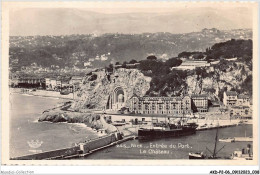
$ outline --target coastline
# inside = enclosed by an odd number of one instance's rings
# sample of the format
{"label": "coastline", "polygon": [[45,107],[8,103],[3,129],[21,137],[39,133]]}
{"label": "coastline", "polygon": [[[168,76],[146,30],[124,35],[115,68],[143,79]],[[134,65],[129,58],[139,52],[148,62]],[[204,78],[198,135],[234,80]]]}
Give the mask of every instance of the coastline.
{"label": "coastline", "polygon": [[[43,125],[45,123],[51,123],[53,124],[49,126],[55,126],[53,127],[57,128],[55,124],[61,124],[62,127],[64,123],[71,125],[65,128],[69,129],[69,130],[65,132],[69,132],[73,135],[77,135],[82,132],[77,126],[81,127],[84,130],[86,130],[92,134],[96,135],[91,139],[93,139],[101,137],[102,137],[103,134],[102,134],[96,130],[92,129],[87,125],[86,125],[85,121],[93,121],[89,118],[95,118],[96,122],[94,123],[99,124],[104,124],[104,120],[103,116],[100,122],[99,122],[95,116],[100,115],[102,114],[91,114],[94,116],[86,116],[86,113],[82,113],[69,111],[64,111],[55,109],[48,112],[43,113],[46,115],[50,114],[50,115],[45,117],[49,119],[50,120],[54,120],[57,122],[48,121],[44,120]],[[115,127],[119,130],[118,131],[123,133],[125,138],[138,136],[137,132],[140,127],[149,127],[149,125],[126,125],[121,127]],[[125,118],[126,122],[132,118],[134,118],[137,116],[128,116],[112,115],[112,120],[117,120]],[[229,123],[231,122],[228,120],[213,120],[216,122],[218,121],[220,124]],[[92,138],[89,138],[83,137],[77,141],[81,142],[85,142],[83,141],[88,140]],[[207,123],[211,124],[211,120],[209,120],[202,119],[198,121],[203,122],[203,123],[207,121]],[[149,124],[149,119],[152,117],[147,117],[140,116],[137,118],[143,117]],[[202,131],[196,136],[198,137],[202,134],[203,134],[210,131]],[[65,122],[61,122],[57,119],[66,119],[69,121]],[[103,153],[98,153],[101,149],[96,151],[96,154],[101,154]],[[232,120],[232,124],[233,122],[237,123],[239,121],[236,121]],[[108,148],[111,149],[115,149],[118,147],[111,147],[113,148]],[[160,120],[164,120],[162,117]],[[180,141],[184,143],[186,141]],[[55,114],[53,116],[51,113]],[[42,122],[38,122],[36,123],[40,123]],[[95,155],[92,156],[95,157]],[[67,122],[70,121],[72,122]],[[126,142],[129,143],[131,142]],[[114,145],[109,145],[112,146]]]}
{"label": "coastline", "polygon": [[10,93],[17,94],[27,95],[43,97],[49,98],[66,99],[72,100],[74,99],[73,97],[73,93],[71,93],[67,95],[61,95],[60,92],[55,91],[51,91],[41,90],[31,91],[30,89],[26,89],[29,91],[25,92],[23,90],[25,89],[21,88],[8,88],[10,89]]}

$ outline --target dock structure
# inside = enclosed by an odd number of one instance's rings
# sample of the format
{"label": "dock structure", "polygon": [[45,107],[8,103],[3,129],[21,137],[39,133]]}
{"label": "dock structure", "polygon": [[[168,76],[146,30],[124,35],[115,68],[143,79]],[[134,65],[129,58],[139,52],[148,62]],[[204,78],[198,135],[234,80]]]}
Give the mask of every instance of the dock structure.
{"label": "dock structure", "polygon": [[234,141],[237,142],[253,142],[253,138],[251,137],[234,137]]}
{"label": "dock structure", "polygon": [[50,151],[33,154],[18,157],[12,158],[10,159],[15,160],[41,160],[45,159],[45,160],[66,159],[71,159],[80,157],[84,157],[92,153],[105,148],[124,142],[130,140],[136,139],[136,136],[127,136],[123,138],[122,137],[121,133],[117,132],[93,139],[88,140],[84,142],[80,143],[76,146],[72,147],[59,149]]}
{"label": "dock structure", "polygon": [[213,129],[222,128],[230,127],[237,126],[237,124],[231,124],[227,125],[224,125],[214,126],[200,127],[196,129],[198,131],[209,130]]}

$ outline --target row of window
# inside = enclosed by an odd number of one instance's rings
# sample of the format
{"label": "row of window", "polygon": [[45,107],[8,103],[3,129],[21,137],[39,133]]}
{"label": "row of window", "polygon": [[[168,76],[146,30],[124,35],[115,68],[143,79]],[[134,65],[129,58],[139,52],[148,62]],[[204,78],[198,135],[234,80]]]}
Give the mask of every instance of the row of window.
{"label": "row of window", "polygon": [[189,111],[178,110],[176,111],[177,110],[174,111],[170,110],[166,111],[164,110],[160,111],[162,110],[158,111],[151,110],[147,110],[141,111],[143,110],[137,111],[135,109],[135,112],[143,114],[181,114],[185,113],[186,114],[191,112]]}
{"label": "row of window", "polygon": [[236,115],[244,115],[242,114],[248,115],[249,113],[249,111],[247,110],[243,111],[237,111],[235,112],[231,111],[230,113],[232,116],[234,112]]}
{"label": "row of window", "polygon": [[165,110],[174,109],[189,109],[192,107],[190,106],[186,106],[172,105],[173,106],[167,105],[165,106],[161,105],[157,106],[157,107],[153,105],[152,106],[145,104],[147,105],[142,106],[144,105],[139,105],[138,104],[138,108],[136,104],[135,106],[134,104],[133,108],[137,108],[140,110],[142,110],[144,106],[145,111],[146,110],[151,110],[149,109],[153,110],[157,110],[156,109],[160,110],[167,109]]}

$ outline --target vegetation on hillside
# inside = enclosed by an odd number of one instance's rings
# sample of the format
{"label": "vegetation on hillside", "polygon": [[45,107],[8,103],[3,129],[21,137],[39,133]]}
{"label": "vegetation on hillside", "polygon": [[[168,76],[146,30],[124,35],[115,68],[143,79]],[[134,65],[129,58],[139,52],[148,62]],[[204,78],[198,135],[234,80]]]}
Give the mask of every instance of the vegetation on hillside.
{"label": "vegetation on hillside", "polygon": [[[188,76],[196,76],[196,81],[200,84],[203,79],[208,78],[212,78],[216,80],[214,81],[221,82],[220,78],[222,74],[230,72],[236,70],[240,71],[240,76],[247,75],[244,65],[239,65],[235,62],[239,62],[247,66],[250,71],[252,70],[252,40],[231,40],[226,42],[213,45],[211,48],[207,48],[207,52],[183,52],[179,54],[179,57],[175,57],[167,60],[165,62],[157,58],[153,55],[148,56],[146,60],[139,61],[140,65],[130,68],[136,68],[140,70],[147,76],[152,78],[149,91],[147,91],[147,95],[152,96],[170,96],[179,95],[185,93],[188,89],[186,80]],[[188,59],[192,56],[194,60],[194,54],[196,58],[205,59],[210,56],[212,61],[217,60],[221,61],[217,64],[211,66],[215,70],[211,72],[208,67],[197,68],[194,70],[186,70],[188,71],[172,69],[172,67],[176,67],[180,65],[183,61],[178,58],[184,57]],[[243,81],[241,87],[237,87],[226,82],[225,83],[233,87],[237,92],[241,93],[252,94],[252,77],[253,76],[249,75],[244,82],[241,77],[236,77],[237,81]],[[209,88],[205,89],[205,88],[201,90],[208,93],[215,93],[216,89]],[[223,92],[227,89],[220,89],[218,96],[222,99]],[[232,58],[237,57],[237,61],[228,61],[224,59],[228,58]],[[124,62],[124,66],[128,64],[128,62]],[[136,63],[136,60],[131,62]],[[236,51],[237,48],[240,51]]]}
{"label": "vegetation on hillside", "polygon": [[252,40],[239,40],[231,39],[231,40],[224,42],[214,44],[211,48],[206,49],[206,53],[207,57],[210,57],[210,59],[218,60],[222,58],[233,58],[237,57],[246,62],[251,60],[252,58]]}
{"label": "vegetation on hillside", "polygon": [[[86,35],[54,36],[11,36],[9,53],[10,57],[10,66],[16,67],[16,70],[20,70],[22,66],[29,66],[33,63],[43,67],[59,66],[59,68],[70,67],[74,67],[83,68],[85,62],[91,62],[91,66],[94,68],[103,67],[111,63],[128,61],[133,59],[138,61],[142,60],[152,53],[159,59],[171,58],[184,51],[199,51],[201,52],[218,41],[225,41],[229,38],[239,38],[242,31],[247,39],[252,37],[252,30],[237,30],[215,32],[209,35],[205,31],[182,34],[158,33],[130,34],[105,34],[100,36]],[[197,57],[201,57],[200,53]],[[216,54],[210,53],[214,56]],[[216,40],[217,37],[220,40]]]}
{"label": "vegetation on hillside", "polygon": [[247,40],[235,39],[231,39],[231,40],[224,42],[214,44],[212,47],[208,47],[205,52],[182,52],[177,56],[180,58],[187,58],[187,59],[191,58],[197,60],[201,60],[203,59],[208,61],[208,62],[225,59],[232,58],[237,58],[239,62],[240,61],[245,63],[251,67],[252,67],[252,41],[251,39]]}

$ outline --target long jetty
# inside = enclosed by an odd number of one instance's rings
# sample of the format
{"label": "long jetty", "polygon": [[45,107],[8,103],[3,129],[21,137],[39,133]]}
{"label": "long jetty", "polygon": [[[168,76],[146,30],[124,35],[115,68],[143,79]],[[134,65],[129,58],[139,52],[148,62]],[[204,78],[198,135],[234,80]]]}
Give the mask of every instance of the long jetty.
{"label": "long jetty", "polygon": [[239,125],[237,124],[229,124],[227,125],[222,125],[216,126],[212,126],[200,127],[195,130],[199,131],[208,130],[214,129],[221,128],[231,127]]}
{"label": "long jetty", "polygon": [[86,142],[79,143],[79,145],[72,147],[59,149],[50,151],[33,154],[18,157],[10,158],[13,160],[41,160],[46,159],[44,160],[64,159],[71,159],[80,157],[84,157],[97,151],[106,148],[126,141],[131,140],[136,138],[136,136],[128,136],[123,138],[119,132],[115,132],[115,133],[108,134],[108,135],[85,141]]}

